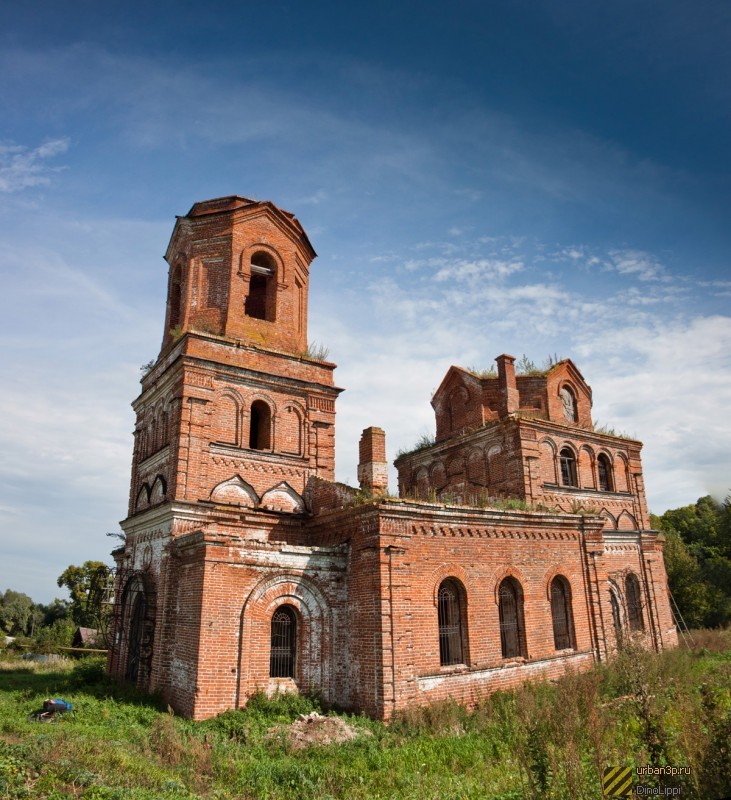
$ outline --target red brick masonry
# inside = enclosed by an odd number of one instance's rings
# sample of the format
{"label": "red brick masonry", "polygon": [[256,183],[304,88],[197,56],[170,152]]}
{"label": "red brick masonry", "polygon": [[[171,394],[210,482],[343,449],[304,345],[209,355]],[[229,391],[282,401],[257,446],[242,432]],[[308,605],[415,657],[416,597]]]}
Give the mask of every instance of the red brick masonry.
{"label": "red brick masonry", "polygon": [[[109,673],[161,694],[179,712],[199,720],[242,705],[255,691],[319,691],[328,702],[386,719],[405,706],[451,696],[468,704],[484,693],[540,676],[553,677],[607,658],[621,633],[633,634],[658,651],[678,642],[669,606],[661,537],[649,528],[638,442],[592,430],[590,389],[571,361],[561,361],[544,375],[516,376],[512,356],[498,356],[496,375],[480,376],[452,366],[434,396],[437,443],[397,459],[400,499],[388,497],[385,432],[372,426],[360,441],[359,490],[334,482],[335,365],[312,358],[307,351],[307,297],[313,249],[297,218],[271,204],[236,196],[198,203],[176,223],[166,257],[171,269],[162,349],[133,405],[137,417],[125,545],[117,550],[116,638],[109,660]],[[517,510],[501,510],[512,497]]]}

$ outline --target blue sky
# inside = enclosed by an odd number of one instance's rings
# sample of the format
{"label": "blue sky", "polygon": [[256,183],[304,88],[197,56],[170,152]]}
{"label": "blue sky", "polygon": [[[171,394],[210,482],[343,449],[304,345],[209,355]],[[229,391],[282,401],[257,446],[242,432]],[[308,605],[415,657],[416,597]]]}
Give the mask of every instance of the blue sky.
{"label": "blue sky", "polygon": [[54,580],[68,564],[106,558],[112,542],[104,536],[126,512],[133,420],[129,404],[138,392],[139,367],[157,354],[163,330],[166,266],[162,258],[175,218],[198,200],[235,193],[270,200],[298,215],[319,254],[310,281],[310,339],[327,344],[338,371],[337,478],[355,483],[358,433],[372,423],[387,431],[390,458],[435,426],[429,398],[451,363],[484,368],[503,351],[542,362],[550,353],[573,358],[594,390],[594,419],[643,439],[647,500],[657,514],[711,492],[722,498],[731,488],[731,323],[730,214],[731,7],[728,3],[633,0],[594,5],[566,0],[430,3],[193,3],[183,2],[6,5],[0,38],[0,591],[10,586],[44,602],[59,593]]}

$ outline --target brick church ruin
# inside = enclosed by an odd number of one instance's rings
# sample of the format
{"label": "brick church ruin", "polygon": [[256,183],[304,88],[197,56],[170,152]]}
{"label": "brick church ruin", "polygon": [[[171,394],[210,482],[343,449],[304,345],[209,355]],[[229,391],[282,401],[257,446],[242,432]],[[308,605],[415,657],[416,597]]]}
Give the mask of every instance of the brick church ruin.
{"label": "brick church ruin", "polygon": [[657,651],[676,644],[659,533],[650,529],[640,461],[641,442],[593,430],[591,390],[571,360],[560,361],[542,375],[516,375],[512,356],[500,355],[494,375],[451,367],[432,399],[437,422],[435,443],[398,457],[399,498],[388,496],[385,433],[373,426],[360,439],[359,490],[334,481],[335,407],[340,391],[333,379],[335,365],[308,355],[307,330],[309,267],[316,253],[296,217],[272,204],[235,196],[197,203],[176,223],[166,255],[170,270],[163,346],[133,405],[137,416],[125,545],[116,550],[115,632],[108,671],[162,696],[178,712],[199,720],[242,705],[257,691],[316,691],[329,703],[386,719],[405,706],[451,697],[467,704],[489,691],[539,677],[551,678],[608,658],[622,633],[634,633]]}

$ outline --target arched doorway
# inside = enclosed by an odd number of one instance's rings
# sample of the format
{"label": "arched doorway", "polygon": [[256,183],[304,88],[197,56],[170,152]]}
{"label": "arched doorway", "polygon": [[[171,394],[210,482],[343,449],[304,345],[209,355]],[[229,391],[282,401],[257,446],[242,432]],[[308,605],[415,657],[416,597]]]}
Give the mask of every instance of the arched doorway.
{"label": "arched doorway", "polygon": [[121,623],[117,629],[114,648],[117,652],[119,660],[114,670],[117,675],[145,689],[150,679],[155,621],[155,593],[149,577],[137,571],[128,580],[122,597],[121,608]]}
{"label": "arched doorway", "polygon": [[136,683],[139,676],[141,656],[143,649],[144,629],[147,606],[144,591],[136,592],[132,599],[131,612],[129,617],[127,659],[125,674],[125,679]]}

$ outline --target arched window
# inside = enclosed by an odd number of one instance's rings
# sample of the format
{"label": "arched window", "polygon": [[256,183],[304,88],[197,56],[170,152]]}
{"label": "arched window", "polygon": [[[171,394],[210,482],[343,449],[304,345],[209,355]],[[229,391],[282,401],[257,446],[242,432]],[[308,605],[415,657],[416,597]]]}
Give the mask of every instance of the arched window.
{"label": "arched window", "polygon": [[295,678],[297,619],[294,609],[288,605],[282,605],[276,609],[272,617],[271,626],[270,671],[270,678]]}
{"label": "arched window", "polygon": [[139,679],[141,667],[146,663],[150,653],[149,631],[145,630],[148,613],[148,607],[146,595],[142,581],[138,578],[133,578],[127,585],[123,601],[124,613],[125,617],[122,628],[122,635],[126,638],[127,648],[124,675],[126,680],[136,683]]}
{"label": "arched window", "polygon": [[612,614],[612,618],[616,637],[620,640],[622,632],[622,622],[621,617],[620,604],[615,593],[610,590],[610,602]]}
{"label": "arched window", "polygon": [[248,295],[245,302],[245,314],[256,319],[274,321],[275,290],[276,274],[276,265],[273,258],[267,253],[259,251],[252,256],[250,268],[251,272]]}
{"label": "arched window", "polygon": [[169,326],[170,330],[177,328],[181,323],[181,308],[182,302],[181,271],[180,267],[175,267],[171,270],[170,279],[170,291],[169,295],[170,313],[170,321]]}
{"label": "arched window", "polygon": [[157,420],[153,417],[150,424],[150,433],[149,437],[150,451],[152,453],[156,452],[158,448],[158,427]]}
{"label": "arched window", "polygon": [[251,405],[250,423],[249,448],[257,450],[267,450],[271,448],[271,412],[267,403],[258,399]]}
{"label": "arched window", "polygon": [[441,584],[438,591],[438,620],[439,632],[440,666],[447,666],[463,663],[462,630],[462,618],[459,586],[453,579],[446,579]]}
{"label": "arched window", "polygon": [[562,650],[574,647],[574,634],[572,614],[570,585],[566,579],[561,576],[556,576],[551,583],[551,609],[555,650]]}
{"label": "arched window", "polygon": [[147,455],[147,431],[143,428],[138,429],[138,456],[139,460],[143,460]]}
{"label": "arched window", "polygon": [[627,607],[627,611],[629,627],[631,631],[644,631],[644,625],[641,603],[641,596],[639,580],[634,573],[630,573],[626,576],[625,583],[625,588]]}
{"label": "arched window", "polygon": [[239,445],[239,405],[235,397],[228,395],[223,395],[216,400],[214,411],[214,440],[221,443],[235,445]]}
{"label": "arched window", "polygon": [[560,397],[563,409],[563,414],[567,421],[573,422],[577,422],[577,416],[576,401],[574,393],[568,386],[564,386],[560,391]]}
{"label": "arched window", "polygon": [[297,455],[301,455],[303,450],[303,430],[302,419],[299,411],[294,406],[288,406],[278,418],[278,431],[277,440],[279,449],[285,453],[291,453]]}
{"label": "arched window", "polygon": [[600,491],[613,491],[612,469],[611,464],[608,458],[605,454],[600,454],[597,460],[598,482]]}
{"label": "arched window", "polygon": [[502,654],[503,658],[513,658],[525,655],[525,640],[523,614],[523,594],[519,583],[514,578],[505,578],[499,588],[499,614]]}
{"label": "arched window", "polygon": [[428,499],[430,486],[428,473],[425,467],[420,467],[416,473],[414,483],[414,491],[417,498],[424,500]]}
{"label": "arched window", "polygon": [[577,476],[576,461],[574,453],[570,448],[563,448],[560,453],[560,468],[562,485],[575,487],[578,486]]}

